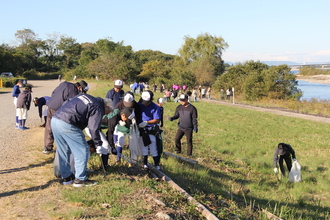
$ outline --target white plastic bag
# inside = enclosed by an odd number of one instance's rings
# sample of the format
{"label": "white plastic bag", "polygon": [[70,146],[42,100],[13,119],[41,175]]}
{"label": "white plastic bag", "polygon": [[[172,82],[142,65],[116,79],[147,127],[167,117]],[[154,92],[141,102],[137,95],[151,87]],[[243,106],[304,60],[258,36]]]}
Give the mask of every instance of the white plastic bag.
{"label": "white plastic bag", "polygon": [[129,147],[130,151],[130,156],[133,161],[138,163],[142,163],[143,159],[142,148],[144,145],[142,139],[142,138],[140,135],[139,129],[137,123],[134,121],[130,129]]}
{"label": "white plastic bag", "polygon": [[292,165],[291,171],[289,173],[289,181],[292,182],[300,182],[302,180],[301,177],[301,167],[299,163],[297,162],[299,161],[294,161]]}

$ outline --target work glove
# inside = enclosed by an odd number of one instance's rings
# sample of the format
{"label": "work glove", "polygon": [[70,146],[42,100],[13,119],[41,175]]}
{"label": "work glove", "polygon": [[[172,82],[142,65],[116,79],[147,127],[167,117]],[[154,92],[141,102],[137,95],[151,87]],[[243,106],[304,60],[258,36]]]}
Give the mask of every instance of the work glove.
{"label": "work glove", "polygon": [[125,126],[126,124],[126,122],[125,122],[121,120],[120,119],[119,123],[121,126]]}
{"label": "work glove", "polygon": [[292,160],[295,162],[298,160],[295,158]]}
{"label": "work glove", "polygon": [[135,125],[136,121],[133,117],[132,122],[133,125],[134,123]]}
{"label": "work glove", "polygon": [[141,128],[147,127],[145,126],[149,123],[146,121],[144,121],[140,123],[139,126]]}
{"label": "work glove", "polygon": [[278,168],[275,167],[274,169],[274,173],[277,174],[278,172]]}
{"label": "work glove", "polygon": [[97,146],[96,149],[96,153],[98,154],[102,154],[102,146]]}
{"label": "work glove", "polygon": [[134,109],[131,114],[128,118],[128,119],[132,120],[135,116],[135,114]]}
{"label": "work glove", "polygon": [[195,126],[193,130],[195,131],[196,134],[198,132],[198,128],[196,127]]}
{"label": "work glove", "polygon": [[173,121],[173,118],[172,117],[168,117],[169,122],[170,121]]}

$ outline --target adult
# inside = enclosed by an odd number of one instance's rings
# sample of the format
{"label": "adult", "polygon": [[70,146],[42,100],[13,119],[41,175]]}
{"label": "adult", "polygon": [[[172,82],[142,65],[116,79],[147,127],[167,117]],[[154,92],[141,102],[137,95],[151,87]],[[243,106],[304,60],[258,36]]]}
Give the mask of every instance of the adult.
{"label": "adult", "polygon": [[294,162],[295,160],[296,162],[296,157],[295,152],[291,146],[291,145],[284,143],[279,143],[275,150],[274,155],[273,164],[274,162],[274,171],[277,175],[278,171],[278,165],[279,165],[282,175],[285,176],[285,169],[283,163],[284,160],[285,162],[288,170],[290,173],[292,166],[292,158]]}
{"label": "adult", "polygon": [[[60,172],[64,185],[70,184],[73,182],[73,187],[78,187],[91,185],[95,185],[96,182],[87,178],[86,172],[89,155],[89,146],[85,138],[85,135],[82,130],[88,127],[90,133],[93,141],[96,147],[96,152],[102,154],[97,150],[100,150],[103,143],[100,136],[100,128],[103,115],[108,114],[112,109],[110,100],[106,99],[96,98],[87,94],[80,94],[73,98],[56,111],[51,121],[52,129],[57,146],[57,150],[59,158]],[[75,174],[71,173],[70,160],[71,153],[74,155]]]}
{"label": "adult", "polygon": [[54,145],[54,138],[52,132],[51,123],[50,123],[53,115],[63,104],[65,102],[74,97],[80,93],[86,93],[86,88],[88,88],[88,84],[84,81],[83,80],[74,84],[69,82],[63,82],[57,87],[55,89],[52,94],[50,99],[47,103],[48,108],[47,113],[47,119],[45,128],[44,139],[44,148],[42,152],[42,153],[47,154],[49,154],[53,152]]}
{"label": "adult", "polygon": [[[40,98],[36,97],[33,100],[35,107],[38,107],[39,118],[42,120],[42,117],[44,117],[44,124],[40,125],[40,127],[45,127],[47,120],[47,112],[48,106],[46,105],[50,98],[49,96],[44,96]],[[43,111],[43,106],[46,106],[46,109],[45,107]]]}
{"label": "adult", "polygon": [[153,92],[156,92],[157,90],[157,85],[158,84],[154,83],[153,88]]}
{"label": "adult", "polygon": [[229,87],[226,91],[226,99],[229,100],[230,100],[231,92],[230,88]]}
{"label": "adult", "polygon": [[124,93],[123,89],[122,91],[123,86],[123,82],[120,80],[116,80],[114,84],[114,88],[113,88],[107,92],[106,97],[107,98],[111,100],[112,100],[113,106],[116,106],[123,97]]}
{"label": "adult", "polygon": [[20,130],[24,130],[29,129],[29,128],[25,126],[26,121],[27,117],[27,112],[30,108],[32,96],[31,94],[32,92],[32,88],[31,86],[27,86],[19,95],[17,99],[17,105],[16,114],[18,117],[19,124],[19,128]]}
{"label": "adult", "polygon": [[197,109],[192,105],[188,102],[188,97],[186,94],[182,94],[179,98],[181,105],[177,106],[174,116],[168,118],[171,122],[172,121],[179,118],[178,129],[175,137],[176,153],[181,153],[182,149],[181,142],[182,137],[186,134],[187,146],[188,144],[187,150],[187,154],[188,156],[192,155],[193,145],[193,131],[198,132],[198,124],[197,120],[198,116]]}
{"label": "adult", "polygon": [[159,128],[158,123],[159,125],[161,119],[160,110],[157,104],[153,102],[154,95],[152,91],[148,90],[141,93],[141,98],[138,103],[139,103],[142,115],[140,122],[139,120],[140,133],[142,137],[144,145],[142,149],[143,157],[143,168],[148,169],[148,159],[149,151],[153,158],[155,167],[156,169],[160,170],[160,154],[157,148],[156,136],[155,135],[159,132]]}
{"label": "adult", "polygon": [[21,92],[20,87],[24,86],[23,85],[23,80],[17,80],[15,85],[14,86],[12,90],[12,97],[14,97],[13,104],[14,102],[15,110],[15,129],[19,129],[19,123],[17,113],[16,115],[17,109],[16,111],[17,105],[17,99],[19,95]]}

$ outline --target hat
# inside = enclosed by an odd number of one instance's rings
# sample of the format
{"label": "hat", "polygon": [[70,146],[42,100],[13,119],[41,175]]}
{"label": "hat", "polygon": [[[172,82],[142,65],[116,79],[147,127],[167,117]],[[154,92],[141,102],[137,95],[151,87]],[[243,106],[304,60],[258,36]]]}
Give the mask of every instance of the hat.
{"label": "hat", "polygon": [[185,94],[181,94],[179,98],[180,101],[184,101],[188,99],[188,96]]}
{"label": "hat", "polygon": [[116,80],[114,86],[116,88],[122,88],[123,86],[123,82],[120,80]]}
{"label": "hat", "polygon": [[128,92],[127,91],[123,98],[123,103],[125,107],[132,107],[134,103],[133,100],[134,102],[134,95],[133,97],[132,93]]}
{"label": "hat", "polygon": [[32,87],[31,86],[27,86],[26,85],[25,90],[30,90],[32,93]]}
{"label": "hat", "polygon": [[164,104],[164,99],[162,98],[158,98],[157,101],[157,103],[162,104]]}
{"label": "hat", "polygon": [[133,109],[129,107],[125,107],[127,108],[122,109],[120,113],[121,114],[125,114],[125,115],[127,118],[132,114],[133,110]]}
{"label": "hat", "polygon": [[[82,79],[79,83],[79,84],[85,92],[86,90],[87,92],[88,88],[88,84],[83,80]],[[86,89],[87,87],[87,90]]]}
{"label": "hat", "polygon": [[38,101],[38,97],[35,97],[33,100],[33,101],[35,105],[35,107],[39,106],[34,102],[37,101]]}
{"label": "hat", "polygon": [[142,102],[143,105],[147,105],[152,101],[153,97],[153,93],[149,90],[142,92],[141,96]]}

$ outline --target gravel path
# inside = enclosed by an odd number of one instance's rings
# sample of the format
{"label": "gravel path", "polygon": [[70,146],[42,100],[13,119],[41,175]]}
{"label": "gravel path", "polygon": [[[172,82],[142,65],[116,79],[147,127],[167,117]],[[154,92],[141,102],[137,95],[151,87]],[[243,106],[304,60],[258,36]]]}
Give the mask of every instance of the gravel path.
{"label": "gravel path", "polygon": [[[0,109],[0,119],[1,123],[0,130],[0,170],[18,168],[26,165],[25,157],[23,156],[26,150],[26,139],[27,141],[31,135],[32,137],[35,131],[41,132],[43,128],[40,128],[39,125],[42,124],[39,118],[38,113],[38,109],[32,104],[30,109],[28,112],[28,117],[25,125],[31,129],[23,131],[15,129],[15,110],[13,102],[13,98],[11,95],[11,91],[7,93],[0,93],[0,98],[1,102]],[[58,86],[59,82],[58,80],[29,80],[28,83],[33,85],[32,92],[32,97],[50,96],[53,90]],[[36,145],[43,145],[43,139],[40,139],[40,143],[36,143]],[[40,152],[43,151],[41,147]]]}

